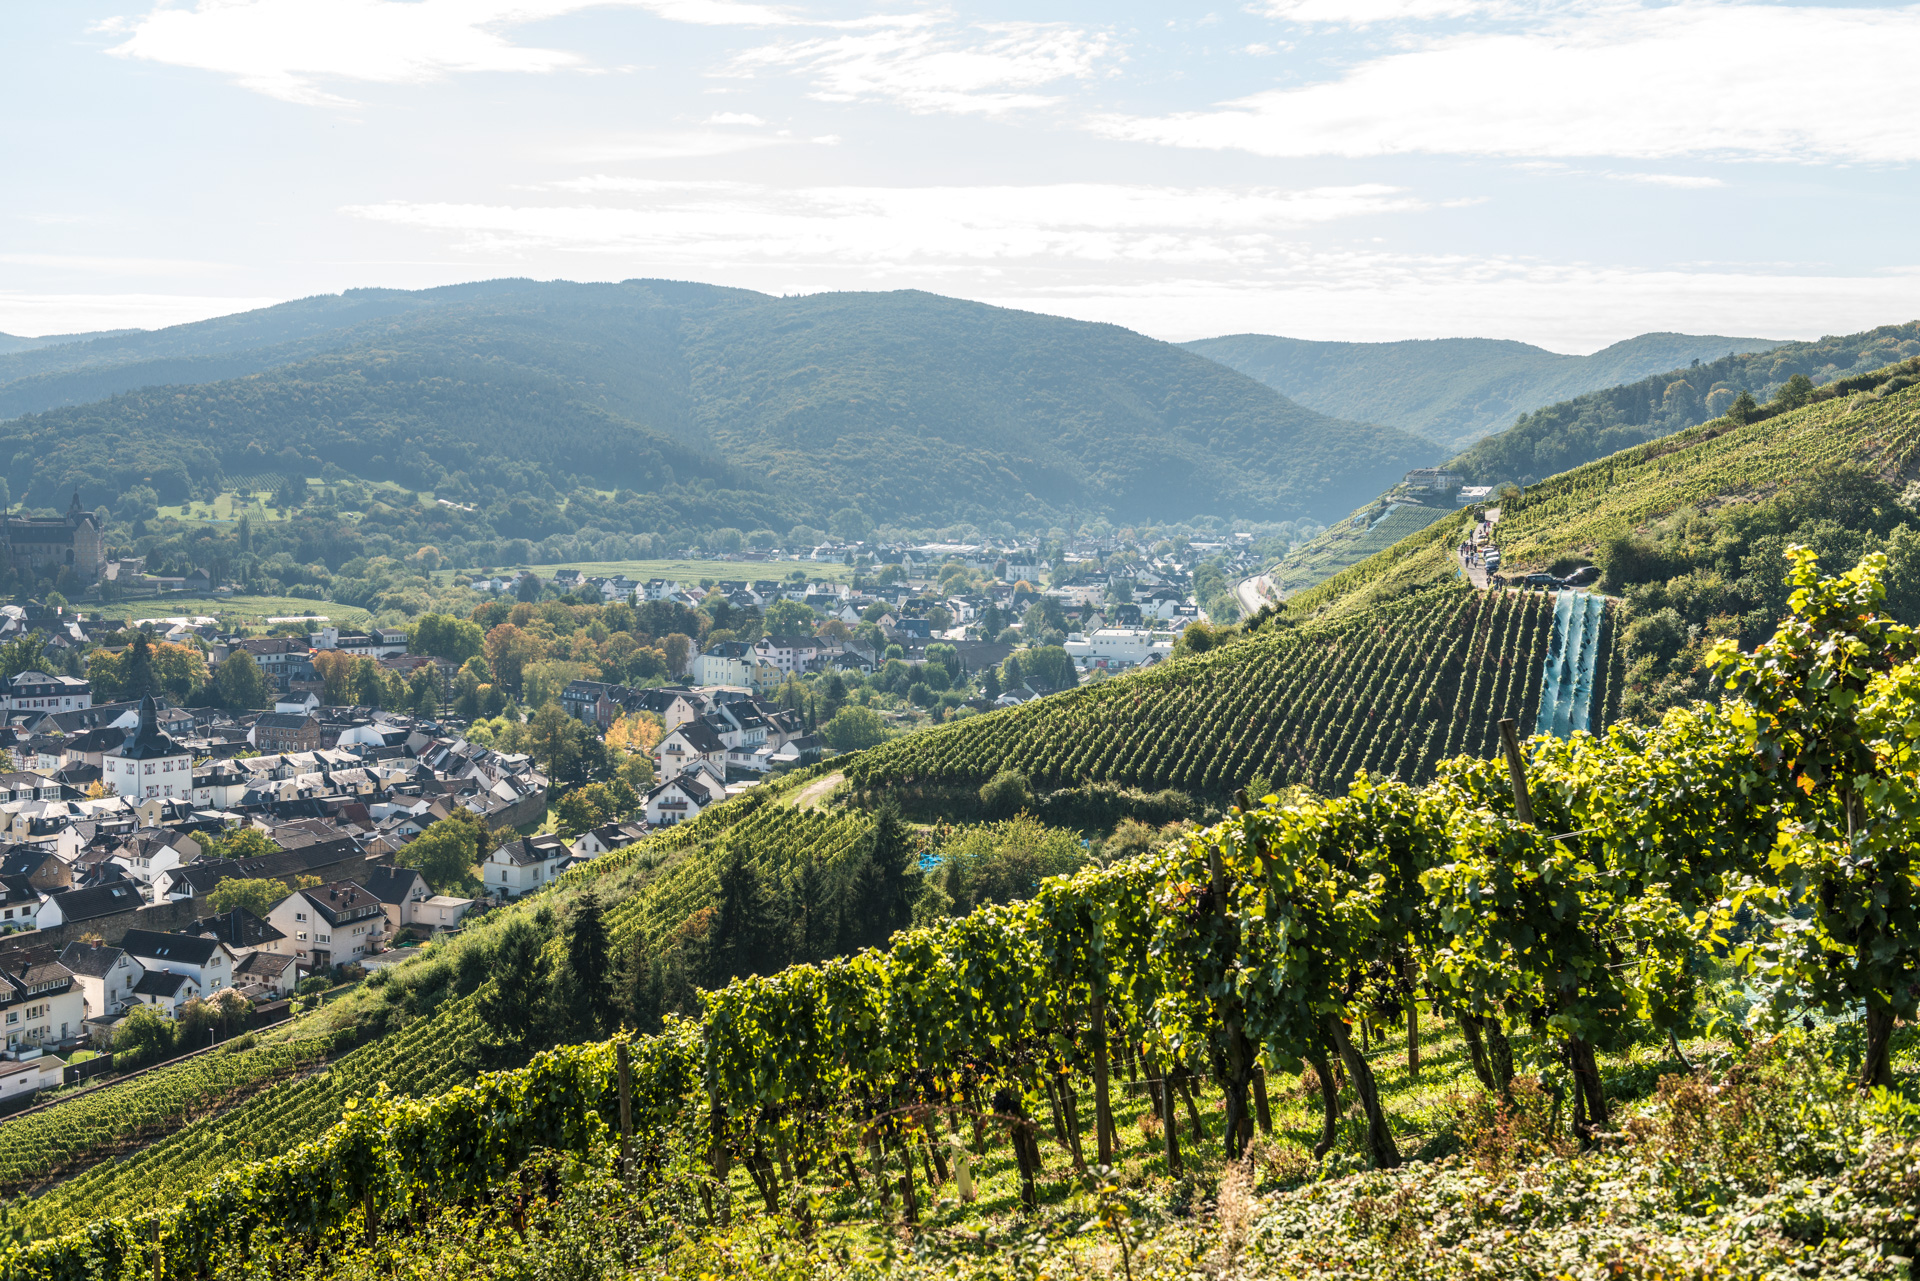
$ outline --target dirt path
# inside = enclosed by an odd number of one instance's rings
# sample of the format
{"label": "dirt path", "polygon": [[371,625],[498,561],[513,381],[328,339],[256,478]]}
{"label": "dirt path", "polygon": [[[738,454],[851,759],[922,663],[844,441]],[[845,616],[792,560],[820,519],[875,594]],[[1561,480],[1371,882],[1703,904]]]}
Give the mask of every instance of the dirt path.
{"label": "dirt path", "polygon": [[845,781],[844,773],[836,771],[809,785],[791,797],[788,802],[791,807],[799,809],[817,808],[823,805],[828,794]]}

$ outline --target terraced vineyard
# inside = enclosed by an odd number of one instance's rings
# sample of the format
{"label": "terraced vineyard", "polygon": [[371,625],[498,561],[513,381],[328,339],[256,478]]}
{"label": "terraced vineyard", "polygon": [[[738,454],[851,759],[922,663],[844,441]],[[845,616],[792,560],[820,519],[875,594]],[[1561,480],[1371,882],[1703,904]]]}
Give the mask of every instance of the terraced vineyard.
{"label": "terraced vineyard", "polygon": [[1280,594],[1302,591],[1432,525],[1444,521],[1451,527],[1459,522],[1455,512],[1434,507],[1402,502],[1388,502],[1384,510],[1378,501],[1334,525],[1315,538],[1291,551],[1268,571]]}
{"label": "terraced vineyard", "polygon": [[[315,1139],[339,1121],[349,1098],[371,1095],[381,1083],[395,1095],[421,1097],[435,1094],[471,1079],[476,1069],[479,1022],[468,999],[450,1004],[441,1013],[346,1054],[326,1070],[278,1085],[227,1111],[193,1123],[121,1160],[106,1160],[24,1205],[22,1220],[37,1235],[68,1231],[100,1217],[102,1206],[116,1206],[124,1213],[172,1205],[232,1166],[284,1153]],[[9,1147],[16,1138],[0,1130]]]}
{"label": "terraced vineyard", "polygon": [[12,1119],[0,1126],[0,1189],[14,1189],[40,1182],[127,1146],[170,1133],[200,1116],[309,1066],[325,1056],[331,1038],[320,1037],[237,1051],[213,1051],[119,1084],[106,1085],[51,1108]]}
{"label": "terraced vineyard", "polygon": [[[908,781],[978,786],[1003,767],[1020,770],[1037,786],[1052,788],[1094,782],[1218,795],[1260,774],[1279,787],[1299,783],[1325,792],[1340,788],[1361,770],[1419,782],[1431,777],[1435,763],[1458,754],[1490,751],[1500,718],[1513,717],[1529,728],[1537,718],[1545,658],[1553,633],[1553,596],[1520,592],[1480,593],[1459,588],[1437,590],[1333,627],[1280,631],[1185,660],[895,741],[855,759],[845,772],[861,788]],[[1606,724],[1617,695],[1603,680],[1590,701],[1593,728]],[[1615,666],[1602,660],[1596,669],[1610,675]]]}
{"label": "terraced vineyard", "polygon": [[[1890,478],[1908,478],[1920,453],[1920,388],[1909,387],[1883,395],[1838,397],[1754,423],[1736,424],[1725,418],[1617,453],[1534,485],[1521,497],[1504,500],[1497,534],[1507,572],[1543,567],[1562,554],[1591,552],[1606,541],[1684,507],[1768,496],[1835,462],[1856,461]],[[1460,578],[1452,547],[1460,540],[1456,521],[1441,521],[1288,601],[1295,616],[1332,620],[1368,610],[1383,601]]]}

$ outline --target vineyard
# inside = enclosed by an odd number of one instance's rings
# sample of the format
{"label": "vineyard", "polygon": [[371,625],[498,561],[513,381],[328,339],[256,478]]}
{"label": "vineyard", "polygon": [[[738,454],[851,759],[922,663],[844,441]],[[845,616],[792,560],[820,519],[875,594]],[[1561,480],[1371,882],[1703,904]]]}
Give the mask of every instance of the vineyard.
{"label": "vineyard", "polygon": [[[1747,913],[1748,979],[1764,988],[1759,1022],[1798,1027],[1804,1014],[1861,1012],[1854,1056],[1855,1146],[1781,1157],[1797,1182],[1769,1212],[1808,1230],[1757,1235],[1788,1275],[1821,1275],[1851,1259],[1903,1267],[1917,1226],[1911,1192],[1920,1110],[1895,1094],[1896,1017],[1912,1017],[1920,922],[1904,834],[1920,804],[1920,673],[1914,634],[1878,616],[1876,567],[1816,583],[1810,553],[1797,562],[1795,616],[1761,652],[1717,656],[1738,700],[1670,715],[1660,727],[1530,740],[1505,761],[1461,757],[1442,764],[1425,787],[1361,777],[1344,797],[1238,807],[1226,821],[1151,855],[1046,881],[1031,899],[897,934],[886,949],[734,981],[657,1035],[549,1051],[527,1068],[421,1098],[365,1098],[322,1135],[303,1114],[254,1150],[296,1148],[195,1184],[191,1161],[170,1165],[159,1207],[0,1254],[8,1278],[178,1276],[246,1266],[256,1253],[302,1268],[506,1189],[503,1206],[520,1215],[533,1186],[515,1173],[543,1148],[572,1154],[612,1178],[609,1194],[675,1197],[690,1218],[721,1229],[758,1202],[768,1217],[916,1216],[949,1181],[968,1199],[972,1164],[998,1152],[1017,1169],[1019,1207],[1040,1209],[1040,1136],[1051,1132],[1078,1171],[1107,1166],[1128,1142],[1115,1120],[1123,1097],[1145,1102],[1153,1123],[1136,1126],[1169,1176],[1200,1159],[1182,1130],[1236,1156],[1272,1128],[1271,1090],[1281,1074],[1308,1065],[1324,1105],[1323,1154],[1345,1127],[1360,1130],[1359,1166],[1391,1172],[1407,1160],[1361,1039],[1370,1023],[1413,1028],[1422,1007],[1456,1026],[1491,1109],[1561,1081],[1527,1193],[1463,1218],[1587,1226],[1559,1195],[1605,1157],[1618,1115],[1598,1064],[1602,1047],[1666,1041],[1696,1029],[1705,974],[1737,910]],[[1703,1097],[1647,1193],[1697,1216],[1748,1193],[1698,1182],[1697,1144],[1781,1146],[1768,1130],[1687,1137],[1713,1106]],[[1852,796],[1811,783],[1864,753],[1875,787]],[[547,1195],[590,1174],[548,1164]],[[1849,1177],[1857,1165],[1871,1174],[1829,1194],[1804,1179]],[[1217,1131],[1195,1105],[1210,1090],[1219,1102]],[[125,1195],[91,1199],[120,1210],[155,1202]]]}
{"label": "vineyard", "polygon": [[44,1181],[122,1149],[168,1134],[197,1118],[300,1071],[325,1057],[332,1039],[324,1037],[244,1050],[203,1053],[184,1063],[161,1068],[126,1083],[103,1086],[53,1108],[12,1119],[0,1127],[0,1190],[12,1191]]}
{"label": "vineyard", "polygon": [[1442,520],[1452,526],[1454,513],[1437,507],[1401,502],[1388,502],[1384,508],[1376,501],[1285,555],[1268,572],[1277,590],[1283,595],[1302,591]]}
{"label": "vineyard", "polygon": [[[1566,553],[1589,554],[1608,540],[1682,508],[1764,497],[1837,462],[1857,461],[1890,478],[1909,479],[1920,445],[1920,389],[1910,387],[1881,396],[1857,395],[1833,398],[1746,425],[1723,418],[1614,454],[1535,484],[1519,497],[1503,497],[1497,535],[1507,573],[1544,566]],[[1288,600],[1292,616],[1333,620],[1374,608],[1378,602],[1459,579],[1454,549],[1461,539],[1463,517],[1439,522]]]}
{"label": "vineyard", "polygon": [[[1146,789],[1173,788],[1196,794],[1223,794],[1259,775],[1278,788],[1297,783],[1328,792],[1363,772],[1418,782],[1430,778],[1439,760],[1489,750],[1496,722],[1507,716],[1531,726],[1539,714],[1543,667],[1554,633],[1555,598],[1535,592],[1477,593],[1456,588],[1434,591],[1331,627],[1265,632],[1223,649],[898,740],[854,759],[845,772],[863,789],[904,781],[980,786],[1002,768],[1020,770],[1039,788],[1105,782]],[[1603,687],[1580,728],[1603,728],[1616,697]]]}

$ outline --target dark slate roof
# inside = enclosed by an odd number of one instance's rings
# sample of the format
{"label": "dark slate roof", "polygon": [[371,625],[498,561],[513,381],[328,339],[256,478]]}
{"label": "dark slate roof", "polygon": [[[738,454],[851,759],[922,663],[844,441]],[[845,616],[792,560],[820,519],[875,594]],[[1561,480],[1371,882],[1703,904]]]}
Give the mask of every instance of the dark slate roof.
{"label": "dark slate roof", "polygon": [[234,907],[227,912],[196,919],[187,930],[196,935],[209,935],[233,948],[258,947],[285,938],[283,933],[244,907]]}
{"label": "dark slate roof", "polygon": [[370,868],[365,878],[365,889],[382,903],[393,904],[402,904],[417,882],[424,881],[418,871],[410,868],[391,867],[382,865]]}
{"label": "dark slate roof", "polygon": [[726,746],[716,732],[703,721],[690,721],[680,726],[673,732],[679,734],[687,744],[700,754],[723,752]]}
{"label": "dark slate roof", "polygon": [[0,855],[0,876],[16,876],[29,877],[39,870],[49,861],[56,858],[49,846],[17,845],[5,851],[4,855]]}
{"label": "dark slate roof", "polygon": [[197,966],[203,965],[215,955],[220,945],[220,940],[184,934],[132,929],[124,934],[118,946],[137,959],[153,959]]}
{"label": "dark slate roof", "polygon": [[338,924],[344,920],[360,919],[370,914],[365,909],[379,909],[380,901],[356,881],[344,880],[300,891],[306,899],[330,924]]}
{"label": "dark slate roof", "polygon": [[112,915],[136,909],[145,905],[138,889],[130,880],[118,879],[97,886],[57,892],[51,895],[65,922],[70,924]]}
{"label": "dark slate roof", "polygon": [[159,729],[157,723],[157,708],[152,696],[148,694],[142,698],[139,711],[139,722],[133,733],[117,748],[117,754],[127,759],[144,760],[183,755],[186,751],[172,737]]}
{"label": "dark slate roof", "polygon": [[520,839],[497,848],[494,853],[506,852],[514,864],[523,866],[570,857],[570,851],[558,835],[542,835]]}
{"label": "dark slate roof", "polygon": [[132,990],[135,994],[141,996],[149,996],[174,997],[182,986],[189,981],[187,976],[155,969],[150,969],[145,971]]}
{"label": "dark slate roof", "polygon": [[310,714],[290,713],[265,713],[256,718],[254,725],[256,729],[299,730],[311,723],[317,726],[318,720]]}
{"label": "dark slate roof", "polygon": [[238,860],[204,859],[167,873],[176,887],[186,884],[196,896],[210,893],[222,879],[257,879],[269,877],[283,878],[305,874],[316,868],[343,861],[359,853],[358,847],[351,839],[343,838],[337,841],[323,842],[254,859]]}
{"label": "dark slate roof", "polygon": [[122,948],[107,946],[95,946],[76,942],[68,945],[60,955],[60,962],[77,975],[95,978],[104,978],[125,954]]}
{"label": "dark slate roof", "polygon": [[294,955],[265,952],[254,952],[243,958],[235,967],[236,976],[276,977],[295,964]]}

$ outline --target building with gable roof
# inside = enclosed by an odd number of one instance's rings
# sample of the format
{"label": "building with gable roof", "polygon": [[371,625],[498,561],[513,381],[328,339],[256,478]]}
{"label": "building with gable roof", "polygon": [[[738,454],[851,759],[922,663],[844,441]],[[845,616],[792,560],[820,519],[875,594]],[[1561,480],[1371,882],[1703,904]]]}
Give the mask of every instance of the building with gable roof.
{"label": "building with gable roof", "polygon": [[102,754],[102,783],[116,794],[131,799],[191,799],[193,788],[191,752],[157,725],[158,708],[150,692],[141,699],[136,726],[120,745]]}
{"label": "building with gable roof", "polygon": [[92,511],[83,510],[76,490],[65,516],[48,518],[8,515],[4,519],[5,551],[15,572],[29,578],[58,574],[63,569],[70,569],[84,584],[98,581],[106,565],[101,523]]}

